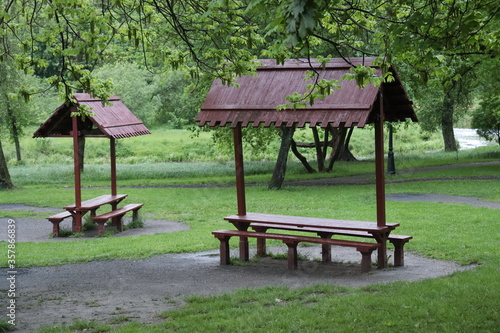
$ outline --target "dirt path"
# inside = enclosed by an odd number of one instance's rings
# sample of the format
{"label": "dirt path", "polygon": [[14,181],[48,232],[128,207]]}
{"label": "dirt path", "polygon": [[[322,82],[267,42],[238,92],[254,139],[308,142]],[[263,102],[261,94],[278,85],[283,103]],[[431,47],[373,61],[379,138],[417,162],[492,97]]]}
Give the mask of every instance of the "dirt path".
{"label": "dirt path", "polygon": [[[162,321],[155,315],[161,312],[182,307],[186,296],[222,294],[244,288],[261,288],[267,286],[283,286],[298,288],[318,284],[327,284],[354,287],[398,281],[414,281],[445,276],[455,272],[474,268],[460,266],[454,263],[424,258],[408,253],[405,258],[406,266],[381,270],[375,269],[369,274],[360,274],[360,255],[352,248],[334,248],[333,263],[324,264],[313,261],[302,261],[298,271],[289,271],[284,260],[265,259],[247,266],[219,266],[218,250],[198,253],[165,254],[139,260],[112,260],[48,267],[18,268],[16,279],[18,293],[16,326],[20,332],[34,332],[40,327],[71,322],[77,318],[109,323],[120,318],[146,323],[154,323]],[[320,258],[320,247],[300,247],[299,253],[310,258]],[[5,282],[8,274],[3,270],[1,276],[2,290],[6,290]],[[273,253],[285,252],[284,248],[270,248]],[[2,304],[7,304],[6,293],[2,293]]]}

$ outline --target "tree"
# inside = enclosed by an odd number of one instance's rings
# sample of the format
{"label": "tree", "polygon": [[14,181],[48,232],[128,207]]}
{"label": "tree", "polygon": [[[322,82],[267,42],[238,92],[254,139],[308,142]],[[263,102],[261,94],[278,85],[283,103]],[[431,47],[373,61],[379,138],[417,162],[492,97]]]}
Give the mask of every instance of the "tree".
{"label": "tree", "polygon": [[124,104],[142,121],[147,125],[152,125],[155,119],[155,115],[160,107],[160,103],[155,95],[158,88],[154,75],[146,69],[134,63],[126,62],[117,62],[112,64],[107,64],[100,66],[94,70],[94,75],[103,80],[111,80],[114,88],[113,91],[116,95],[119,95]]}
{"label": "tree", "polygon": [[12,183],[4,153],[1,140],[0,141],[0,189],[10,189],[14,187],[14,184]]}
{"label": "tree", "polygon": [[475,112],[472,119],[472,127],[477,129],[478,135],[490,141],[495,140],[500,146],[500,96],[495,96],[483,100],[478,108]]}
{"label": "tree", "polygon": [[[110,82],[96,79],[91,70],[99,64],[116,41],[128,41],[144,54],[145,65],[177,69],[184,67],[195,80],[202,71],[231,85],[235,76],[250,75],[255,71],[256,63],[252,61],[258,56],[275,58],[280,62],[292,57],[319,57],[340,56],[349,61],[350,56],[379,56],[384,59],[383,66],[395,63],[407,63],[425,82],[438,77],[446,88],[458,81],[461,74],[450,75],[446,59],[460,57],[466,60],[473,56],[497,57],[498,53],[498,6],[496,1],[488,0],[443,1],[425,0],[408,1],[362,0],[315,1],[311,0],[218,0],[214,1],[170,0],[103,0],[69,0],[30,2],[9,0],[0,11],[1,46],[0,61],[8,57],[14,57],[19,67],[27,71],[48,67],[47,61],[34,51],[41,48],[54,59],[53,67],[59,70],[49,79],[68,101],[74,91],[83,90],[105,100],[110,93]],[[356,67],[354,77],[359,84],[363,85],[375,79],[367,68]],[[13,39],[23,48],[14,52],[6,46]],[[308,98],[313,100],[322,94],[315,90]]]}

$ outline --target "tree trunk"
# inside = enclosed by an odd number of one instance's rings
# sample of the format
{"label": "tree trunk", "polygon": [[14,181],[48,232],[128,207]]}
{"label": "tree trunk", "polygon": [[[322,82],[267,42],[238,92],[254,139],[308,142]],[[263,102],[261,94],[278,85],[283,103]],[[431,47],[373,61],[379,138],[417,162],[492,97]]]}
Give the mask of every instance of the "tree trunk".
{"label": "tree trunk", "polygon": [[2,143],[0,139],[0,189],[10,189],[14,187],[14,186],[11,180],[7,164],[3,150]]}
{"label": "tree trunk", "polygon": [[9,105],[9,103],[7,103],[7,114],[10,121],[11,132],[13,141],[14,141],[16,152],[16,158],[18,162],[20,162],[22,158],[21,157],[21,152],[19,136],[19,130],[17,125],[17,121],[15,115],[14,115],[12,110]]}
{"label": "tree trunk", "polygon": [[[324,163],[326,160],[326,159],[328,151],[328,146],[329,146],[328,142],[329,138],[329,134],[331,130],[331,128],[330,124],[328,124],[324,131],[324,140],[322,150],[322,156]],[[323,170],[320,171],[329,171],[323,167]]]}
{"label": "tree trunk", "polygon": [[12,131],[14,143],[15,144],[16,156],[17,161],[19,162],[22,160],[20,143],[19,136],[19,132],[17,127],[15,123],[13,123],[12,126]]}
{"label": "tree trunk", "polygon": [[316,171],[308,162],[306,158],[298,151],[296,142],[292,139],[291,147],[292,151],[297,158],[298,158],[306,169],[308,173],[315,173]]}
{"label": "tree trunk", "polygon": [[284,181],[288,156],[289,151],[292,143],[295,127],[288,127],[282,126],[281,143],[277,159],[272,177],[268,187],[270,189],[280,189]]}
{"label": "tree trunk", "polygon": [[458,149],[455,138],[453,128],[454,104],[453,99],[447,94],[444,98],[442,108],[441,122],[442,134],[444,142],[444,149],[448,152],[453,151],[457,151]]}
{"label": "tree trunk", "polygon": [[319,173],[324,171],[324,157],[321,146],[321,143],[318,132],[317,127],[312,127],[311,129],[313,133],[314,140],[316,152],[316,156],[318,169]]}
{"label": "tree trunk", "polygon": [[332,129],[332,136],[334,140],[333,146],[332,149],[330,156],[330,160],[328,168],[329,171],[332,171],[335,161],[339,160],[339,157],[343,155],[343,153],[345,145],[345,141],[347,133],[347,128],[341,127],[343,128],[340,128]]}
{"label": "tree trunk", "polygon": [[354,127],[351,127],[348,132],[347,136],[344,143],[344,148],[341,156],[339,156],[339,160],[342,161],[350,162],[353,161],[357,161],[357,160],[350,150],[349,147],[350,140],[354,129]]}

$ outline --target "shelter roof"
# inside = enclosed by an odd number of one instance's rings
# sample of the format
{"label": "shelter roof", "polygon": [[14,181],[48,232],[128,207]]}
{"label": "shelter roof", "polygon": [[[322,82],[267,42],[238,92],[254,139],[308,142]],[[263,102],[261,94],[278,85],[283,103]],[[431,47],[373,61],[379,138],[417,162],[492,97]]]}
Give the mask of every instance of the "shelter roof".
{"label": "shelter roof", "polygon": [[53,113],[40,127],[33,135],[35,137],[63,137],[71,135],[72,127],[72,120],[71,113],[75,111],[75,107],[80,106],[87,106],[94,115],[83,119],[78,117],[78,129],[86,136],[103,136],[113,138],[123,138],[149,134],[151,133],[142,122],[123,104],[118,96],[113,96],[109,99],[110,105],[103,104],[101,100],[90,96],[89,94],[79,93],[74,95],[75,102],[68,105],[64,104],[57,108]]}
{"label": "shelter roof", "polygon": [[[269,59],[256,60],[263,65],[258,67],[256,76],[239,77],[235,81],[239,87],[223,85],[220,80],[215,80],[197,117],[200,126],[208,125],[212,127],[230,125],[234,128],[238,123],[245,127],[251,123],[256,127],[260,125],[267,127],[280,125],[303,127],[307,123],[313,126],[351,127],[356,126],[361,128],[375,121],[375,112],[379,107],[379,92],[381,88],[384,98],[384,108],[385,120],[392,122],[411,120],[418,121],[411,103],[394,68],[389,69],[395,79],[392,83],[384,83],[379,88],[369,85],[362,89],[358,87],[355,81],[342,79],[352,66],[360,64],[377,68],[377,75],[382,75],[382,70],[373,64],[375,58],[351,58],[349,63],[342,59],[332,59],[323,69],[321,64],[314,60],[300,59],[286,61],[284,65],[277,65],[275,60]],[[313,82],[304,80],[307,71],[318,70],[319,79],[337,79],[341,88],[304,109],[277,111],[277,105],[286,104],[286,97],[295,93],[307,94],[306,85]]]}

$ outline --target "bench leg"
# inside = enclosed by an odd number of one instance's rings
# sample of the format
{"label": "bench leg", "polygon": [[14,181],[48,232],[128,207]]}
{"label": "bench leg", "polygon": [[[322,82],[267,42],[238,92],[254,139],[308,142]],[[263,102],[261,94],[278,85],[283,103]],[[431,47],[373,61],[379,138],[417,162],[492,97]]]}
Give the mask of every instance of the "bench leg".
{"label": "bench leg", "polygon": [[123,232],[123,219],[122,221],[123,215],[119,215],[121,216],[117,216],[113,223],[116,225],[117,229],[119,232]]}
{"label": "bench leg", "polygon": [[291,270],[297,270],[298,266],[297,251],[297,247],[298,243],[296,242],[286,242],[286,244],[288,248],[288,254],[287,258],[288,262],[288,269]]}
{"label": "bench leg", "polygon": [[361,267],[361,271],[362,273],[366,273],[370,271],[371,269],[371,257],[372,251],[360,251],[361,255],[362,253]]}
{"label": "bench leg", "polygon": [[139,220],[139,215],[138,213],[139,209],[137,209],[133,211],[132,221],[135,222]]}
{"label": "bench leg", "polygon": [[95,222],[98,224],[98,234],[101,235],[104,233],[105,227],[106,226],[104,226],[107,221],[105,220],[99,220]]}
{"label": "bench leg", "polygon": [[59,237],[59,225],[61,221],[61,220],[57,221],[51,221],[53,225],[53,237]]}
{"label": "bench leg", "polygon": [[407,241],[401,240],[390,240],[390,241],[394,246],[394,266],[398,267],[399,266],[404,266],[404,246]]}
{"label": "bench leg", "polygon": [[230,249],[229,244],[230,236],[221,236],[223,237],[218,237],[218,238],[220,242],[220,265],[229,265],[230,263]]}
{"label": "bench leg", "polygon": [[266,239],[262,238],[257,238],[257,256],[266,256],[266,251],[267,253],[266,246]]}

